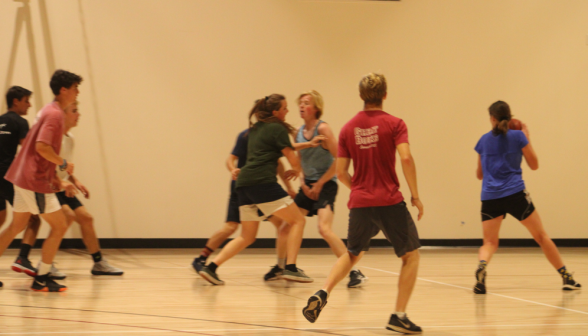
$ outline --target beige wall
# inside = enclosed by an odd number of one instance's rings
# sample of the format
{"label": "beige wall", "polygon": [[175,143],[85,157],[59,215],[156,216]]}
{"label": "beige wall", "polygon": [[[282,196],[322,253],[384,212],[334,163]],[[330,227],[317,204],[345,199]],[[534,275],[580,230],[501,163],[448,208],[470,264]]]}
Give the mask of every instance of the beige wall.
{"label": "beige wall", "polygon": [[[588,72],[588,2],[583,0],[474,1],[468,0],[415,0],[396,2],[263,0],[170,1],[166,0],[46,0],[55,65],[83,75],[80,97],[82,120],[75,133],[77,174],[93,193],[85,203],[95,217],[100,238],[207,238],[224,222],[230,177],[223,165],[238,132],[247,126],[246,115],[255,99],[277,91],[289,97],[289,122],[301,125],[294,99],[303,90],[314,88],[323,94],[326,104],[325,118],[336,132],[362,107],[357,90],[358,79],[367,72],[379,71],[387,75],[390,91],[385,110],[406,120],[417,165],[420,191],[427,212],[418,226],[422,238],[481,238],[479,215],[481,183],[474,176],[476,157],[473,148],[480,136],[489,130],[487,107],[498,98],[509,102],[516,117],[527,123],[542,167],[536,172],[524,168],[524,177],[550,234],[556,238],[588,238],[587,180]],[[15,27],[16,2],[2,1],[0,7],[0,84],[5,81]],[[49,72],[38,0],[31,0],[32,22],[43,102],[50,101]],[[34,88],[24,31],[18,46],[12,84]],[[343,238],[346,234],[348,191],[342,186],[336,206],[335,231]],[[528,233],[510,218],[503,224],[502,238],[528,238]],[[263,223],[257,237],[274,237],[273,227]],[[304,236],[318,238],[314,219],[310,219]],[[29,121],[40,107],[37,103],[30,111]],[[401,190],[410,197],[403,177]],[[77,228],[68,237],[80,237]]]}

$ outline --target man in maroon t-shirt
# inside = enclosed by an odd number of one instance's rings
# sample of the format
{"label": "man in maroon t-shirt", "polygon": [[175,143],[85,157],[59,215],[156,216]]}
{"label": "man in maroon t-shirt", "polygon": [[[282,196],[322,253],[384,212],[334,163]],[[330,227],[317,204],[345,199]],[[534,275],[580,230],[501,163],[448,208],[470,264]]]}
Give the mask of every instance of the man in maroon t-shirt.
{"label": "man in maroon t-shirt", "polygon": [[66,219],[55,192],[63,189],[71,196],[76,193],[75,187],[70,183],[61,180],[56,174],[56,166],[72,175],[75,166],[59,156],[62,140],[64,124],[64,109],[76,101],[78,93],[78,86],[82,80],[81,76],[62,70],[56,70],[50,81],[50,86],[55,96],[55,100],[42,109],[41,117],[29,132],[23,143],[20,151],[12,163],[6,174],[5,179],[13,183],[15,191],[13,214],[13,221],[9,227],[0,234],[0,255],[4,252],[17,234],[23,231],[32,215],[40,215],[51,227],[51,231],[44,243],[42,249],[42,259],[31,288],[36,291],[51,292],[61,292],[66,290],[66,286],[60,285],[50,278],[49,274],[55,254],[67,229]]}
{"label": "man in maroon t-shirt", "polygon": [[[396,151],[398,151],[406,180],[412,195],[411,204],[419,209],[418,220],[423,216],[423,206],[419,198],[418,193],[415,164],[410,151],[406,124],[402,120],[382,111],[382,103],[388,93],[385,77],[380,74],[371,73],[362,78],[359,87],[361,97],[364,101],[364,110],[360,112],[343,127],[340,133],[337,163],[337,176],[342,183],[351,189],[349,204],[350,214],[347,248],[348,252],[339,258],[328,277],[322,289],[309,298],[307,306],[303,310],[303,314],[310,322],[314,323],[327,302],[329,294],[338,282],[345,278],[351,269],[369,248],[371,238],[382,231],[393,246],[398,257],[402,259],[402,267],[399,279],[399,290],[396,306],[396,313],[392,314],[386,328],[403,333],[419,333],[423,331],[407,318],[405,311],[417,277],[420,244],[417,230],[399,188],[399,182],[395,170]],[[353,160],[354,174],[352,178],[348,171]]]}

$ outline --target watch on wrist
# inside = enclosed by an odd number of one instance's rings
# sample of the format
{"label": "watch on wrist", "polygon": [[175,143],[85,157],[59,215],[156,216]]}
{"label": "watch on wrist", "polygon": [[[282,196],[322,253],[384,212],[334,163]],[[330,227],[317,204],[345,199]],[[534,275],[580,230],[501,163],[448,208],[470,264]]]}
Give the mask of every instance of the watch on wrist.
{"label": "watch on wrist", "polygon": [[59,166],[60,171],[64,171],[67,167],[67,163],[66,159],[63,159],[63,164]]}

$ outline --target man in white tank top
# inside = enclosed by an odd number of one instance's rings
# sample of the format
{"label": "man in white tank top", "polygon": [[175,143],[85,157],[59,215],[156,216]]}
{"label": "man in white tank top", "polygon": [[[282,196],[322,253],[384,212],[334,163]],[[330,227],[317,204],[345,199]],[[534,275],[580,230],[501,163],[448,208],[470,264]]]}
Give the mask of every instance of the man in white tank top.
{"label": "man in white tank top", "polygon": [[[98,239],[94,228],[92,216],[77,198],[75,195],[67,195],[63,190],[55,194],[59,201],[66,216],[68,227],[76,220],[80,225],[83,241],[92,257],[94,265],[91,271],[92,275],[122,275],[124,271],[110,265],[102,256]],[[60,155],[69,162],[73,160],[74,142],[74,136],[68,131],[77,125],[80,115],[78,111],[78,103],[76,102],[65,108],[65,122],[64,133]],[[87,188],[74,176],[69,174],[65,171],[57,171],[59,178],[72,184],[83,194],[85,198],[89,198],[90,194]],[[54,279],[63,279],[67,276],[60,271],[53,265],[49,276]],[[26,234],[22,243],[32,246],[35,242],[36,236],[27,237]]]}

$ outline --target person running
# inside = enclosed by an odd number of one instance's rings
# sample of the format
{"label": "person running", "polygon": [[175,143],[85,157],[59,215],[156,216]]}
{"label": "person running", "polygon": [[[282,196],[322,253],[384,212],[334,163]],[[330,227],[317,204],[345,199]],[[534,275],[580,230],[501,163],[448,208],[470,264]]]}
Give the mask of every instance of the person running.
{"label": "person running", "polygon": [[[238,195],[240,218],[242,227],[241,235],[227,244],[209,265],[204,267],[199,274],[206,280],[215,285],[225,284],[218,276],[216,272],[219,266],[255,241],[260,219],[259,210],[266,216],[273,215],[283,220],[292,226],[288,239],[287,250],[287,263],[283,277],[288,280],[302,282],[308,282],[313,281],[295,266],[302,239],[305,220],[290,196],[277,182],[276,176],[279,158],[283,155],[287,158],[293,168],[285,173],[287,179],[294,178],[300,174],[300,163],[289,138],[289,133],[293,133],[294,128],[285,122],[288,111],[285,96],[277,94],[273,94],[257,100],[249,115],[250,125],[248,140],[247,161],[238,174],[236,184],[236,190]],[[254,115],[257,120],[256,124],[252,124],[251,119]]]}
{"label": "person running", "polygon": [[[74,221],[80,224],[82,239],[92,257],[94,263],[91,272],[94,275],[122,275],[124,272],[122,270],[112,266],[103,258],[100,248],[99,242],[93,224],[93,217],[75,195],[67,196],[64,190],[55,193],[66,217],[68,229]],[[73,135],[69,132],[72,128],[77,126],[80,116],[77,101],[65,108],[64,130],[61,149],[60,153],[61,157],[67,161],[73,161],[74,141]],[[90,194],[87,188],[73,175],[68,174],[67,172],[58,170],[57,174],[60,179],[71,183],[83,194],[85,198],[89,198]],[[13,270],[15,270],[15,265],[26,255],[28,260],[28,254],[26,254],[35,243],[36,236],[29,236],[25,235],[19,256],[13,265]],[[66,278],[66,274],[58,270],[53,263],[49,274],[50,279],[61,280]],[[36,117],[41,118],[41,113]]]}
{"label": "person running", "polygon": [[[342,240],[333,232],[332,228],[334,213],[334,204],[338,189],[336,174],[337,141],[329,125],[320,119],[324,110],[324,101],[319,92],[313,90],[299,94],[298,101],[301,117],[305,123],[299,129],[295,138],[296,144],[306,144],[319,135],[325,136],[326,140],[319,146],[300,150],[300,158],[304,176],[302,185],[294,200],[304,216],[311,217],[317,215],[319,232],[334,253],[337,258],[346,253],[346,247]],[[354,266],[350,273],[348,287],[353,288],[360,287],[367,279],[363,273]],[[279,279],[283,271],[282,266],[277,264],[263,277],[266,281]],[[288,230],[289,226],[285,226],[282,230]]]}
{"label": "person running", "polygon": [[[17,152],[17,147],[23,143],[29,130],[29,125],[27,120],[21,116],[26,115],[31,105],[29,100],[33,92],[19,86],[13,86],[6,92],[6,100],[9,111],[0,117],[0,173],[2,177],[0,181],[0,227],[6,221],[6,201],[12,206],[14,197],[14,187],[12,183],[3,178],[13,161]],[[25,256],[17,258],[17,261],[13,264],[12,269],[18,272],[24,272],[32,276],[36,275],[36,270],[32,265],[28,257],[31,246],[22,248],[20,252],[27,251]],[[31,216],[25,236],[36,235],[40,225],[40,219],[36,216]]]}
{"label": "person running", "polygon": [[509,130],[509,122],[512,118],[510,107],[506,102],[498,101],[489,106],[490,122],[493,129],[481,137],[475,148],[478,154],[478,162],[476,174],[478,179],[483,181],[481,196],[482,203],[481,212],[483,235],[483,244],[479,251],[479,265],[475,273],[476,281],[473,291],[477,294],[486,294],[486,268],[493,255],[497,251],[499,243],[499,232],[502,221],[508,213],[524,225],[542,249],[548,260],[561,276],[563,280],[563,290],[576,290],[581,288],[567,269],[556,246],[544,229],[542,222],[523,181],[521,165],[523,157],[531,170],[538,170],[538,158],[531,144],[528,127],[524,123],[521,130]]}
{"label": "person running", "polygon": [[6,174],[5,179],[13,183],[15,191],[13,215],[13,221],[10,226],[0,233],[0,255],[6,250],[17,234],[24,230],[32,214],[37,214],[51,226],[51,230],[42,247],[42,259],[39,265],[37,274],[34,279],[31,289],[36,291],[53,292],[65,291],[67,287],[59,284],[48,276],[55,255],[67,228],[67,221],[54,191],[64,189],[68,195],[75,194],[75,187],[71,184],[63,181],[56,176],[56,166],[70,174],[74,173],[74,165],[58,155],[60,151],[64,125],[64,109],[75,101],[79,93],[78,86],[82,81],[81,77],[73,73],[58,69],[51,77],[50,86],[55,96],[55,100],[42,108],[43,112],[37,123],[32,127],[15,159]]}
{"label": "person running", "polygon": [[[406,307],[415,284],[418,270],[420,245],[417,229],[399,190],[399,182],[395,170],[396,151],[399,154],[405,177],[412,195],[411,203],[419,209],[418,220],[423,217],[423,205],[419,198],[415,164],[409,147],[407,128],[404,121],[383,111],[383,101],[387,96],[387,86],[385,77],[380,74],[370,73],[362,78],[359,85],[360,96],[364,102],[364,110],[360,112],[342,128],[339,138],[337,165],[337,177],[343,184],[351,189],[349,204],[350,211],[347,250],[337,261],[330,273],[322,289],[309,298],[307,305],[302,311],[305,318],[312,323],[316,321],[335,285],[343,279],[369,248],[371,238],[383,231],[386,237],[393,245],[396,255],[402,259],[402,266],[399,279],[396,313],[392,314],[386,328],[390,330],[406,333],[419,333],[423,331],[406,317]],[[353,178],[348,171],[353,160],[354,173]]]}
{"label": "person running", "polygon": [[[238,198],[235,186],[237,177],[241,169],[245,164],[247,158],[248,128],[239,134],[234,147],[226,162],[226,166],[231,175],[230,195],[225,225],[211,236],[207,242],[199,257],[194,259],[192,266],[198,274],[205,265],[208,258],[218,247],[236,231],[240,222]],[[290,196],[295,196],[296,194],[291,185],[290,181],[284,177],[285,169],[279,160],[278,162],[278,173],[285,185]],[[282,224],[281,220],[273,216],[266,219],[278,228]],[[278,252],[285,255],[285,245],[283,251]]]}

